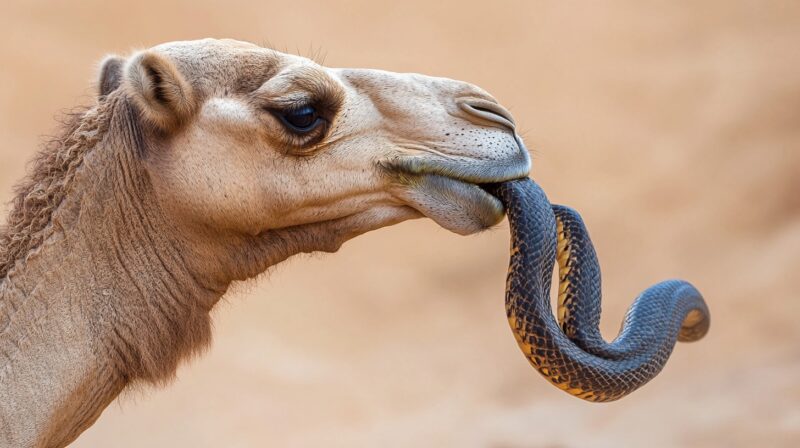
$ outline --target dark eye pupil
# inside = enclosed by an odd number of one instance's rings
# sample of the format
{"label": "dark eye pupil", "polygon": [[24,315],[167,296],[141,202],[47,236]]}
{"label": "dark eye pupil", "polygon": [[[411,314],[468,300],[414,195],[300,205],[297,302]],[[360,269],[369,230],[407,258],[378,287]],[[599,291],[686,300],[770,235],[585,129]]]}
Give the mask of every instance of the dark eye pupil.
{"label": "dark eye pupil", "polygon": [[311,106],[305,106],[295,110],[287,111],[284,115],[285,120],[292,126],[301,130],[307,129],[313,126],[316,122],[318,118],[316,110]]}

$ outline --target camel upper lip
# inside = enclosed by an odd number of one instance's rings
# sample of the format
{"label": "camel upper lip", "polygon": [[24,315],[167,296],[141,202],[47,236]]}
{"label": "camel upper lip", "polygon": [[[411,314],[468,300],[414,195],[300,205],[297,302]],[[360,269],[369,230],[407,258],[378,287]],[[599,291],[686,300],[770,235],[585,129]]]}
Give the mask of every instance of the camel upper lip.
{"label": "camel upper lip", "polygon": [[526,150],[520,150],[519,156],[504,160],[479,160],[463,157],[439,158],[414,156],[406,157],[400,157],[380,162],[382,166],[390,172],[400,175],[437,175],[455,180],[480,186],[499,183],[527,177],[530,169],[530,160]]}

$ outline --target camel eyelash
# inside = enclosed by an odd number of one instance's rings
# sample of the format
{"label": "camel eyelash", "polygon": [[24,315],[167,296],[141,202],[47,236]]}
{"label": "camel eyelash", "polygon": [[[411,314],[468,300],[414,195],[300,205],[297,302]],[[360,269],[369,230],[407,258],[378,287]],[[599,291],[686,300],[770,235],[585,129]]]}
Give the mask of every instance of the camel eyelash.
{"label": "camel eyelash", "polygon": [[290,151],[302,154],[311,154],[317,149],[319,144],[327,135],[341,102],[338,97],[330,98],[324,95],[318,98],[318,95],[297,94],[279,98],[272,98],[263,102],[260,108],[265,112],[272,116],[279,126],[280,136],[290,147],[296,148]]}
{"label": "camel eyelash", "polygon": [[296,107],[288,109],[279,109],[271,108],[265,109],[278,123],[279,136],[287,145],[291,149],[287,152],[301,154],[311,154],[318,148],[318,144],[322,141],[327,134],[330,126],[329,120],[308,110],[303,110],[306,106],[300,108]]}

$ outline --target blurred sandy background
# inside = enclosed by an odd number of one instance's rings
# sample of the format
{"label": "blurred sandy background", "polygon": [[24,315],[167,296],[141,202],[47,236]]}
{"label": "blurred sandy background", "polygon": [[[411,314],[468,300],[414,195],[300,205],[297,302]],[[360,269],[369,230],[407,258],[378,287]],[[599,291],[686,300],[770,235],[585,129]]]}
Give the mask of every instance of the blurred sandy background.
{"label": "blurred sandy background", "polygon": [[534,154],[534,175],[554,201],[576,206],[588,221],[604,267],[604,333],[613,337],[628,305],[642,288],[667,277],[686,277],[703,290],[712,309],[712,330],[706,339],[694,345],[679,345],[663,373],[643,389],[618,403],[599,405],[580,402],[553,388],[533,371],[518,350],[504,317],[503,292],[508,248],[506,227],[464,239],[422,220],[359,237],[334,255],[294,259],[259,281],[240,288],[215,310],[215,344],[205,356],[180,369],[176,383],[164,390],[141,389],[114,403],[74,447],[426,446],[509,447],[671,446],[800,446],[800,182],[800,3],[789,1],[618,2],[463,1],[346,2],[228,1],[224,5],[195,0],[182,2],[1,2],[0,14],[0,196],[5,202],[42,137],[54,129],[58,112],[91,100],[95,64],[104,55],[173,40],[211,36],[240,38],[307,55],[322,52],[327,65],[369,67],[426,73],[472,81],[496,95],[515,115]]}

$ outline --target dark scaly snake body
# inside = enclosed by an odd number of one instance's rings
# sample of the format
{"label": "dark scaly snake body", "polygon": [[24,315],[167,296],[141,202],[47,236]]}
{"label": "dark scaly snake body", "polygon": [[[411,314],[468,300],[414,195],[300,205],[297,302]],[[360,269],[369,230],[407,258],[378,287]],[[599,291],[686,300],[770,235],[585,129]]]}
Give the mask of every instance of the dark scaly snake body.
{"label": "dark scaly snake body", "polygon": [[[690,283],[679,280],[664,281],[645,290],[632,304],[625,318],[619,335],[610,343],[603,339],[599,330],[601,292],[599,263],[587,232],[577,212],[563,206],[552,206],[539,186],[529,179],[521,179],[492,186],[492,191],[505,205],[511,228],[511,255],[506,294],[506,307],[509,323],[520,347],[533,366],[554,385],[575,396],[590,401],[603,402],[616,400],[639,388],[658,374],[665,364],[677,340],[686,342],[701,339],[709,329],[709,310],[700,294]],[[553,267],[557,258],[559,265],[559,290],[558,323],[552,312],[549,293]]]}

